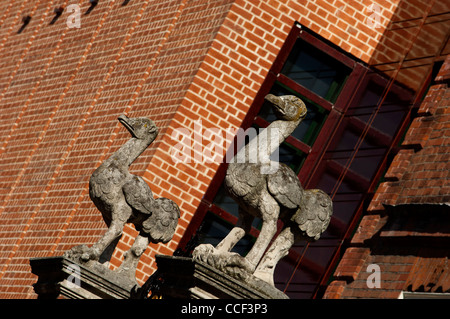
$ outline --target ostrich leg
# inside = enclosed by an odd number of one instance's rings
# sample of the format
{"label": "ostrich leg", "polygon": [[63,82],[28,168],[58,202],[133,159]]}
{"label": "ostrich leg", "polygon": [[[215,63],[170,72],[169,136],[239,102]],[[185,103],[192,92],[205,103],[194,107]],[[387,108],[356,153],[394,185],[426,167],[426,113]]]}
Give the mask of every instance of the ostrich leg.
{"label": "ostrich leg", "polygon": [[269,283],[274,286],[274,281],[273,277],[275,268],[280,259],[281,259],[287,255],[295,240],[295,237],[291,227],[286,227],[277,237],[266,254],[265,254],[257,268],[254,274],[257,277]]}
{"label": "ostrich leg", "polygon": [[248,264],[243,266],[252,273],[254,272],[260,260],[269,244],[276,232],[277,228],[277,221],[279,214],[279,207],[277,203],[273,198],[266,190],[261,193],[262,197],[262,200],[259,205],[263,222],[262,227],[260,233],[255,242],[252,248],[245,258],[245,263]]}
{"label": "ostrich leg", "polygon": [[108,229],[98,242],[97,242],[89,249],[89,253],[85,253],[81,256],[82,260],[86,261],[91,260],[98,260],[100,256],[107,247],[116,239],[122,235],[123,229],[125,223],[120,221],[115,221],[113,220],[110,225]]}
{"label": "ostrich leg", "polygon": [[123,273],[127,274],[132,281],[136,281],[135,273],[139,260],[141,256],[147,248],[149,243],[148,237],[143,235],[139,234],[136,238],[134,243],[130,249],[124,254],[124,260],[120,266],[117,271]]}
{"label": "ostrich leg", "polygon": [[270,242],[276,232],[276,219],[270,219],[272,220],[263,221],[263,223],[260,234],[257,238],[250,252],[246,255],[245,260],[249,263],[247,271],[248,270],[253,273],[256,267],[264,253]]}
{"label": "ostrich leg", "polygon": [[90,249],[90,253],[85,253],[81,256],[82,260],[86,261],[90,259],[93,260],[98,260],[100,256],[107,247],[116,239],[122,235],[123,229],[126,222],[132,211],[130,207],[126,205],[116,205],[113,209],[111,216],[113,218],[109,226],[108,224],[108,230],[104,234]]}
{"label": "ostrich leg", "polygon": [[239,206],[239,217],[238,221],[236,225],[224,239],[216,246],[216,250],[220,252],[228,252],[232,250],[239,240],[243,238],[246,234],[250,232],[251,227],[254,217],[250,215],[243,211],[244,210]]}
{"label": "ostrich leg", "polygon": [[252,222],[254,217],[245,213],[240,207],[239,210],[239,217],[238,221],[236,225],[219,244],[215,247],[210,244],[202,244],[198,246],[194,249],[193,254],[193,258],[204,262],[208,262],[208,259],[214,256],[221,256],[225,254],[229,255],[231,251],[236,244],[244,235],[250,231]]}

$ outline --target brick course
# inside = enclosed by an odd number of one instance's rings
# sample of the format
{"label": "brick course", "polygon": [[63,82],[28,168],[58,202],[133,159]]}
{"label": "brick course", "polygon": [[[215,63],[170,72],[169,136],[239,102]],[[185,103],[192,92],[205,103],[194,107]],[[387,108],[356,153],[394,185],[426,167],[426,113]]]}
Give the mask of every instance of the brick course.
{"label": "brick course", "polygon": [[[379,42],[400,1],[301,1],[207,0],[134,1],[122,6],[123,1],[102,1],[88,13],[88,1],[10,1],[0,3],[0,90],[1,112],[0,169],[2,173],[0,189],[0,297],[5,298],[35,298],[31,285],[36,279],[30,274],[29,258],[60,255],[69,248],[82,243],[90,245],[105,231],[104,222],[88,197],[88,179],[93,170],[129,137],[116,120],[119,114],[151,117],[160,128],[160,136],[132,167],[133,173],[143,175],[157,197],[164,196],[175,200],[181,208],[182,216],[173,241],[165,245],[150,245],[138,267],[137,277],[140,284],[154,271],[153,256],[158,253],[170,254],[175,250],[218,167],[218,163],[173,163],[170,153],[176,142],[170,137],[173,130],[181,127],[193,131],[196,121],[202,120],[204,127],[238,128],[244,118],[295,21],[299,22],[361,60],[369,63],[379,48]],[[70,29],[65,23],[70,13],[66,12],[52,25],[54,7],[78,3],[81,8],[81,29]],[[137,232],[128,225],[111,261],[111,268],[117,267]],[[373,12],[366,9],[373,3],[381,9],[378,29],[367,27],[367,19]],[[25,15],[32,16],[29,24],[19,33]],[[209,144],[205,142],[192,144],[193,149]],[[435,145],[441,137],[433,135],[431,139]]]}

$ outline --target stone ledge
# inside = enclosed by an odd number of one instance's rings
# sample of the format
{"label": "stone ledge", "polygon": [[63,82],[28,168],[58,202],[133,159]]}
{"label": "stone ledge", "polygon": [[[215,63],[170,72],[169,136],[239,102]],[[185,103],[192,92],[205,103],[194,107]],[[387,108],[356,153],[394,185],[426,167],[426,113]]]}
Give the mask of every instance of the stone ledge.
{"label": "stone ledge", "polygon": [[[164,299],[289,299],[284,293],[267,283],[253,276],[245,282],[236,279],[204,263],[195,261],[191,258],[156,255],[156,260],[158,267],[157,275],[163,280],[159,288],[158,295]],[[37,258],[30,259],[32,273],[38,276],[38,281],[32,286],[40,299],[55,299],[61,296],[70,299],[127,299],[134,298],[139,290],[135,283],[122,275],[111,270],[102,264],[91,261],[86,264],[80,263],[60,255],[59,257]]]}
{"label": "stone ledge", "polygon": [[192,258],[157,255],[155,258],[158,266],[158,273],[164,281],[159,291],[163,299],[289,299],[284,293],[267,283],[257,278],[252,276],[250,281],[244,282],[238,280],[204,263],[192,260]]}
{"label": "stone ledge", "polygon": [[38,280],[33,286],[35,291],[38,295],[38,299],[55,299],[61,296],[71,299],[129,299],[135,284],[126,278],[97,262],[89,262],[89,264],[81,264],[65,257],[60,256],[58,257],[36,258],[30,259],[32,273],[38,276]]}

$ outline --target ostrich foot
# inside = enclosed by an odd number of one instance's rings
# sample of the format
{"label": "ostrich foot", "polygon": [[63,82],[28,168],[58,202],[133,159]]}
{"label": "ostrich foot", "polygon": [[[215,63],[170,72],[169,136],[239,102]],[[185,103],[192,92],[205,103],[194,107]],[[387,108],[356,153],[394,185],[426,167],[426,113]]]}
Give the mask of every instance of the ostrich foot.
{"label": "ostrich foot", "polygon": [[124,260],[121,265],[117,268],[116,273],[120,274],[122,276],[127,278],[136,285],[138,285],[139,286],[137,282],[135,272],[136,274],[136,269],[138,264],[140,255],[136,257],[136,254],[132,251],[130,250],[124,253]]}
{"label": "ostrich foot", "polygon": [[131,269],[123,268],[119,267],[115,272],[121,277],[126,278],[126,280],[132,284],[137,287],[140,287],[136,279],[135,273],[135,269]]}
{"label": "ostrich foot", "polygon": [[231,256],[237,253],[226,252],[216,248],[210,244],[201,244],[195,248],[192,254],[194,260],[203,262],[212,266],[218,269],[222,269],[225,265],[225,261]]}
{"label": "ostrich foot", "polygon": [[100,254],[96,249],[87,247],[86,245],[79,245],[72,248],[64,253],[64,257],[74,260],[77,260],[81,262],[87,262],[90,260],[98,260],[100,255]]}
{"label": "ostrich foot", "polygon": [[275,286],[273,276],[274,278],[274,273],[273,269],[257,269],[254,274],[254,276],[268,283],[273,286]]}
{"label": "ostrich foot", "polygon": [[219,252],[218,251],[215,247],[210,244],[201,244],[195,248],[192,254],[194,260],[201,261],[207,263],[208,257],[213,254],[217,254]]}
{"label": "ostrich foot", "polygon": [[233,277],[246,281],[249,277],[254,272],[255,268],[246,258],[236,253],[232,253],[225,258],[222,262],[223,271]]}
{"label": "ostrich foot", "polygon": [[215,248],[209,244],[202,244],[195,248],[193,254],[194,260],[200,261],[205,263],[231,276],[242,280],[246,280],[253,272],[255,268],[248,260],[237,253],[231,252],[222,251]]}

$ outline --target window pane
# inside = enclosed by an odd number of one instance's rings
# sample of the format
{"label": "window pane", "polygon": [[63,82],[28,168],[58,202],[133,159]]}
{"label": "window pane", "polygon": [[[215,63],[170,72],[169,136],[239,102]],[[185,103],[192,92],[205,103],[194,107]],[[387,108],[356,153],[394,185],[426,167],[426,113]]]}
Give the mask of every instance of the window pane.
{"label": "window pane", "polygon": [[[387,94],[372,123],[372,127],[386,134],[391,137],[396,133],[404,118],[409,109],[412,97],[410,93],[403,89],[397,88],[398,93],[394,93],[392,90]],[[361,98],[353,105],[349,109],[348,115],[352,115],[367,124],[371,119],[381,101],[385,88],[374,81],[369,81],[367,86]]]}
{"label": "window pane", "polygon": [[301,85],[306,88],[329,101],[334,102],[338,95],[351,71],[351,69],[301,39],[298,39],[283,68],[281,72]]}
{"label": "window pane", "polygon": [[[216,246],[224,238],[225,238],[233,227],[234,226],[223,220],[211,212],[208,212],[205,217],[203,221],[201,229],[199,230],[200,242],[203,243],[207,243]],[[236,252],[244,257],[253,245],[254,239],[249,235],[245,235],[236,245],[231,251]]]}
{"label": "window pane", "polygon": [[[362,133],[357,133],[347,128],[342,135],[335,149],[327,153],[326,158],[331,158],[333,159],[344,167],[350,163],[349,169],[370,181],[372,177],[373,177],[387,150],[387,147],[382,147],[373,143],[366,138],[360,141]],[[356,147],[360,143],[357,153],[354,154]]]}
{"label": "window pane", "polygon": [[[284,142],[274,151],[270,157],[271,160],[274,161],[287,164],[297,175],[307,156],[307,155],[300,150],[296,148],[288,143]],[[251,126],[254,127],[258,132],[260,129],[255,123]]]}
{"label": "window pane", "polygon": [[[228,195],[224,187],[223,182],[213,201],[214,204],[227,212],[232,215],[238,218],[239,216],[238,211],[239,213],[239,207],[237,203]],[[252,224],[252,226],[256,229],[261,229],[262,223],[261,219],[259,218],[255,218]]]}
{"label": "window pane", "polygon": [[[294,131],[291,136],[311,146],[314,142],[327,116],[326,110],[307,99],[284,86],[278,83],[273,86],[271,93],[277,96],[286,95],[296,95],[304,102],[308,110],[307,115],[305,118]],[[269,122],[275,121],[277,119],[269,103],[265,102],[261,108],[259,116]]]}
{"label": "window pane", "polygon": [[307,155],[295,148],[286,143],[284,143],[280,145],[280,146],[277,150],[278,150],[279,160],[279,162],[283,163],[287,165],[288,165],[297,175]]}
{"label": "window pane", "polygon": [[212,213],[208,212],[204,220],[200,231],[201,241],[203,243],[207,243],[215,246],[220,243],[220,242],[229,232],[231,228],[228,224],[222,221]]}
{"label": "window pane", "polygon": [[238,204],[230,197],[228,195],[222,183],[222,184],[219,190],[214,199],[213,203],[215,204],[224,210],[237,217],[238,217]]}
{"label": "window pane", "polygon": [[[333,199],[333,216],[341,222],[346,225],[350,224],[351,219],[359,206],[363,195],[356,193],[353,194],[349,193],[342,193],[338,191],[335,195]],[[334,235],[340,236],[345,234],[341,233],[334,233]]]}
{"label": "window pane", "polygon": [[[321,189],[330,195],[333,195],[332,192],[335,192],[333,198],[333,217],[343,223],[343,226],[347,226],[357,209],[363,197],[363,190],[355,184],[350,183],[346,180],[338,181],[338,176],[331,172],[325,171],[320,178],[320,179],[315,187]],[[346,228],[344,229],[335,229],[332,234],[340,237],[345,234]]]}

